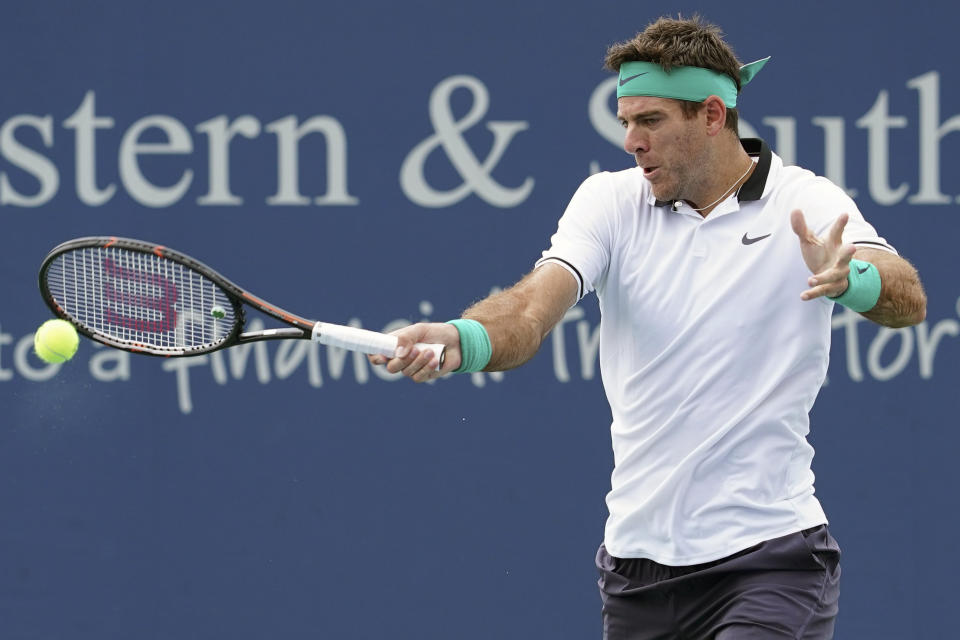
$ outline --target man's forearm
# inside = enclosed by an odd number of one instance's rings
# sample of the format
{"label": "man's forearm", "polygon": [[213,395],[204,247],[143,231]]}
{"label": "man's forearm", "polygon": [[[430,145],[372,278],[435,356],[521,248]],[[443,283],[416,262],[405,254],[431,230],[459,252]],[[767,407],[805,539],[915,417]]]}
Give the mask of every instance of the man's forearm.
{"label": "man's forearm", "polygon": [[926,297],[915,268],[903,258],[879,250],[858,250],[854,257],[874,264],[880,272],[881,280],[881,292],[877,304],[871,309],[862,314],[865,318],[887,327],[897,328],[918,324],[924,320],[926,313]]}
{"label": "man's forearm", "polygon": [[518,367],[534,356],[545,338],[567,310],[576,300],[576,284],[566,271],[555,265],[547,264],[529,274],[510,289],[494,294],[472,306],[464,312],[463,317],[475,320],[483,324],[490,338],[492,349],[491,359],[484,370],[499,371]]}
{"label": "man's forearm", "polygon": [[523,364],[535,355],[543,339],[542,330],[537,321],[523,313],[524,301],[512,288],[493,295],[474,305],[464,312],[463,317],[475,320],[483,324],[490,338],[492,349],[491,359],[485,369],[487,371],[499,371],[514,368]]}

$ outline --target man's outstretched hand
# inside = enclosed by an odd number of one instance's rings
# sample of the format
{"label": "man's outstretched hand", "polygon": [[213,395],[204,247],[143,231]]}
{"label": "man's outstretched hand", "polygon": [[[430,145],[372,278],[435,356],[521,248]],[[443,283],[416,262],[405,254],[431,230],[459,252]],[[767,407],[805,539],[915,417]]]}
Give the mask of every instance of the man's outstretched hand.
{"label": "man's outstretched hand", "polygon": [[846,213],[840,215],[836,220],[824,238],[818,237],[807,225],[802,211],[798,209],[791,212],[791,224],[800,241],[801,255],[813,275],[808,279],[808,284],[811,288],[801,294],[802,300],[810,300],[822,296],[837,297],[843,294],[848,286],[849,264],[857,248],[851,245],[843,245],[842,234],[849,217]]}

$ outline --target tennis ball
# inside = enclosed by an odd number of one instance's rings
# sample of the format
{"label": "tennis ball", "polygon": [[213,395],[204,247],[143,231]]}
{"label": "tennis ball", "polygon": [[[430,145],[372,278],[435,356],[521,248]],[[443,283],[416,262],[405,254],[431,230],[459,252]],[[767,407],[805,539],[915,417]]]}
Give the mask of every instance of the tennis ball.
{"label": "tennis ball", "polygon": [[38,357],[47,363],[61,363],[73,357],[79,347],[79,337],[72,324],[62,319],[53,319],[45,322],[37,330],[34,337],[34,350]]}

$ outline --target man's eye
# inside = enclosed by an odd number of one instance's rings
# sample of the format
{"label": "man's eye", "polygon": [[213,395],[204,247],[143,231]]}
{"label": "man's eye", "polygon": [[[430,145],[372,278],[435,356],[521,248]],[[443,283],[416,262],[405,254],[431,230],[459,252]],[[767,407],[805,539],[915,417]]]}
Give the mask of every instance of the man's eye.
{"label": "man's eye", "polygon": [[628,123],[624,120],[619,120],[619,123],[621,127],[626,129]]}

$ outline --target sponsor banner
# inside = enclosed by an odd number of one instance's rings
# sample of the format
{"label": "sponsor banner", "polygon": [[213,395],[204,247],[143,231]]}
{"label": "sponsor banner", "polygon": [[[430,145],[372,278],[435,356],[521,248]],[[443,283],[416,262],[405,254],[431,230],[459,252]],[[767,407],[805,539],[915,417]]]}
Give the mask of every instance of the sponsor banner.
{"label": "sponsor banner", "polygon": [[[786,163],[802,165],[844,187],[876,229],[918,268],[930,299],[926,322],[904,329],[881,328],[840,307],[834,313],[829,377],[810,416],[818,494],[844,551],[844,594],[837,638],[946,638],[956,552],[949,493],[960,409],[960,302],[954,246],[960,236],[960,76],[951,44],[960,9],[944,1],[913,9],[859,1],[827,6],[656,6],[489,2],[480,4],[359,2],[349,4],[132,2],[111,6],[48,0],[19,7],[0,23],[0,55],[5,62],[0,105],[0,484],[0,638],[398,638],[587,637],[598,635],[599,609],[592,558],[602,534],[610,470],[609,417],[598,366],[599,311],[592,295],[568,312],[531,362],[514,372],[464,375],[416,386],[351,353],[306,342],[262,342],[190,359],[141,358],[84,341],[72,362],[49,366],[32,355],[32,333],[49,315],[36,286],[43,255],[62,241],[84,235],[120,235],[161,243],[194,256],[275,303],[330,322],[389,331],[419,320],[449,320],[478,298],[516,282],[541,255],[571,194],[592,173],[630,167],[616,115],[615,78],[601,68],[605,46],[631,36],[659,14],[700,11],[722,25],[741,59],[773,58],[739,98],[742,136],[764,138]],[[908,540],[926,554],[891,555],[889,540]]]}

